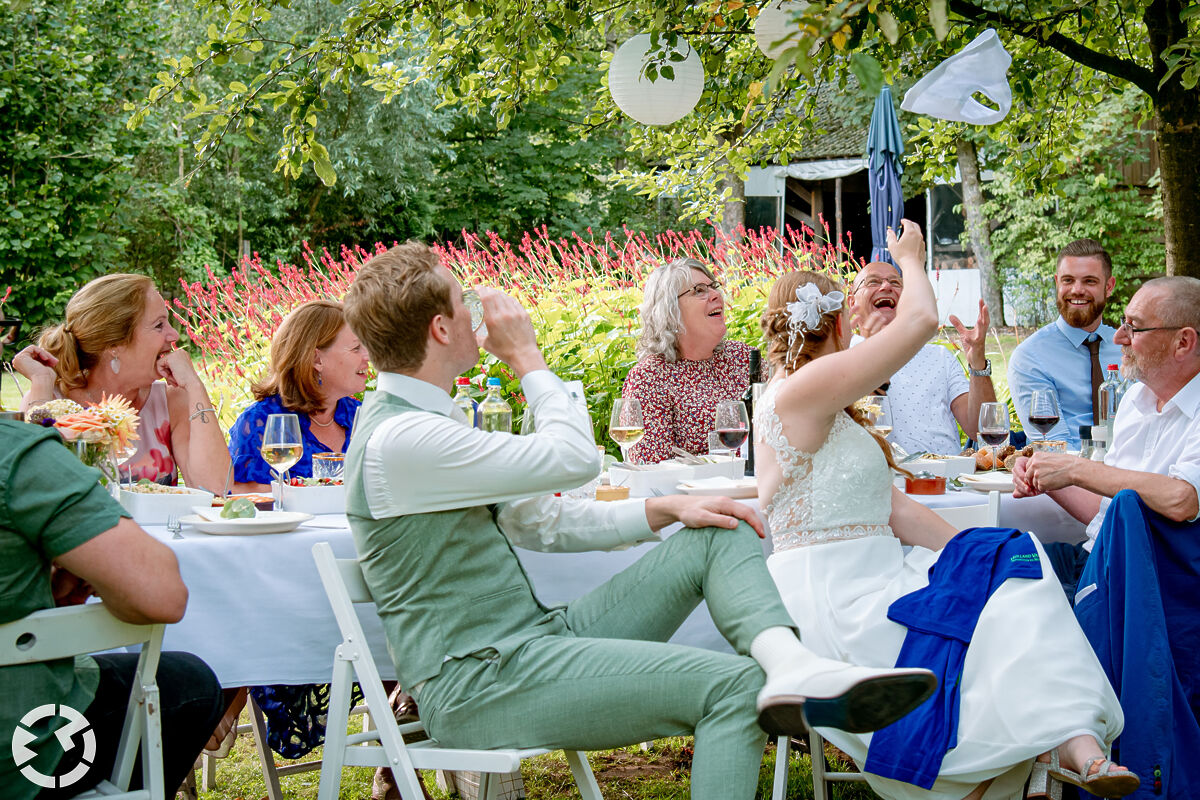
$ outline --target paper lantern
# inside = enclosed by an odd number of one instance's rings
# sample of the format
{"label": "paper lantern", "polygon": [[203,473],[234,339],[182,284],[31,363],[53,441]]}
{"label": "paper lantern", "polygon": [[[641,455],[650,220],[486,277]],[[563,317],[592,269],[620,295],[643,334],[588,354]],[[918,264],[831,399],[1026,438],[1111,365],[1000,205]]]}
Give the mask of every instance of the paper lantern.
{"label": "paper lantern", "polygon": [[703,66],[695,49],[681,36],[676,42],[676,52],[685,55],[684,60],[667,62],[675,73],[671,80],[660,74],[653,83],[642,74],[650,47],[650,34],[639,34],[626,41],[614,54],[608,74],[609,90],[617,106],[627,115],[637,121],[651,125],[668,125],[681,119],[691,112],[698,102],[703,92],[705,79]]}
{"label": "paper lantern", "polygon": [[754,35],[757,46],[768,57],[774,60],[786,50],[799,44],[798,38],[794,36],[785,43],[781,41],[798,30],[792,15],[807,8],[809,3],[802,0],[789,0],[784,2],[773,3],[761,9],[755,21]]}

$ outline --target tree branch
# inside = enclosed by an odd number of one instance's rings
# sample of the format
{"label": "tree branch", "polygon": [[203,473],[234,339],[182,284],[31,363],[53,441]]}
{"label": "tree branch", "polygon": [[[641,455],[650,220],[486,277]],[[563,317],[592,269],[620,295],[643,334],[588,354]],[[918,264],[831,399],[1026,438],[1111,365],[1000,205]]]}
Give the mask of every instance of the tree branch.
{"label": "tree branch", "polygon": [[1051,48],[1082,65],[1128,81],[1138,87],[1152,98],[1156,98],[1158,93],[1158,78],[1152,70],[1143,67],[1132,61],[1096,51],[1056,31],[1050,30],[1035,22],[1016,19],[1001,13],[984,9],[967,0],[949,0],[949,9],[969,20],[995,25],[1022,37]]}

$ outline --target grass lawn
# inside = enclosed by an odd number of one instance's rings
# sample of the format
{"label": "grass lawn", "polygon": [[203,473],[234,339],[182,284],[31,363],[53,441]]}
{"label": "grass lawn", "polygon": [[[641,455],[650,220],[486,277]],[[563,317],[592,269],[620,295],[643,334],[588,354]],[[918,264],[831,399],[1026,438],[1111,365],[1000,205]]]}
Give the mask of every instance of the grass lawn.
{"label": "grass lawn", "polygon": [[[0,410],[19,410],[22,390],[28,389],[28,381],[14,372],[10,373],[0,365]],[[21,383],[21,390],[14,384],[13,375]]]}
{"label": "grass lawn", "polygon": [[[690,788],[691,739],[673,738],[655,742],[647,752],[635,747],[589,753],[589,760],[605,798],[627,800],[688,800]],[[229,758],[217,761],[215,787],[199,793],[200,800],[248,800],[266,797],[266,789],[250,734],[241,734]],[[526,761],[522,773],[529,800],[566,800],[579,797],[568,767],[561,755],[551,754]],[[789,779],[788,800],[811,800],[813,793],[809,756],[793,751]],[[343,774],[340,800],[370,800],[373,769],[348,767]],[[306,800],[316,797],[319,773],[315,771],[281,778],[281,787],[287,800]],[[767,749],[761,769],[756,800],[765,800],[771,796],[776,750],[772,743]],[[863,783],[833,784],[830,796],[836,800],[871,800],[878,797]],[[434,772],[425,772],[424,780],[432,795],[440,800],[451,796],[437,788]],[[853,765],[838,761],[838,754],[830,747],[828,759],[833,768],[843,770]],[[319,747],[302,761],[318,760],[321,752]],[[358,720],[351,720],[351,731],[359,731]],[[277,765],[292,763],[276,758]]]}

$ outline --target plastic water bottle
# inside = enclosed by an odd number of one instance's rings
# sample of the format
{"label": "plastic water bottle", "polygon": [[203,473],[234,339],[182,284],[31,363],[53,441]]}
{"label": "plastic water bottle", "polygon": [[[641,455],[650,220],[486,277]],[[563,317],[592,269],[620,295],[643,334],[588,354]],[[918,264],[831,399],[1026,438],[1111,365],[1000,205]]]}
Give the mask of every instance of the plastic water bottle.
{"label": "plastic water bottle", "polygon": [[478,403],[470,396],[470,380],[464,376],[456,379],[457,390],[453,400],[466,416],[469,426],[479,428],[481,423],[478,412]]}
{"label": "plastic water bottle", "polygon": [[512,425],[512,407],[502,398],[500,378],[492,377],[487,380],[488,395],[483,402],[479,404],[478,410],[481,421],[481,428],[486,432],[502,432],[511,433]]}

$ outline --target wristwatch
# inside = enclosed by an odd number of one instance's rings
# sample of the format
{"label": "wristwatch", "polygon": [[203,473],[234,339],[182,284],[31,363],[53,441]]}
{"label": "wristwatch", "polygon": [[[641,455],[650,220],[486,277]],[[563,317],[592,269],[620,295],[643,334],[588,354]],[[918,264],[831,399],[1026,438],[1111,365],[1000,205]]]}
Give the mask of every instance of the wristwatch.
{"label": "wristwatch", "polygon": [[979,370],[975,370],[968,365],[968,372],[971,377],[990,377],[992,373],[992,366],[990,360],[985,359],[985,365],[983,369]]}

